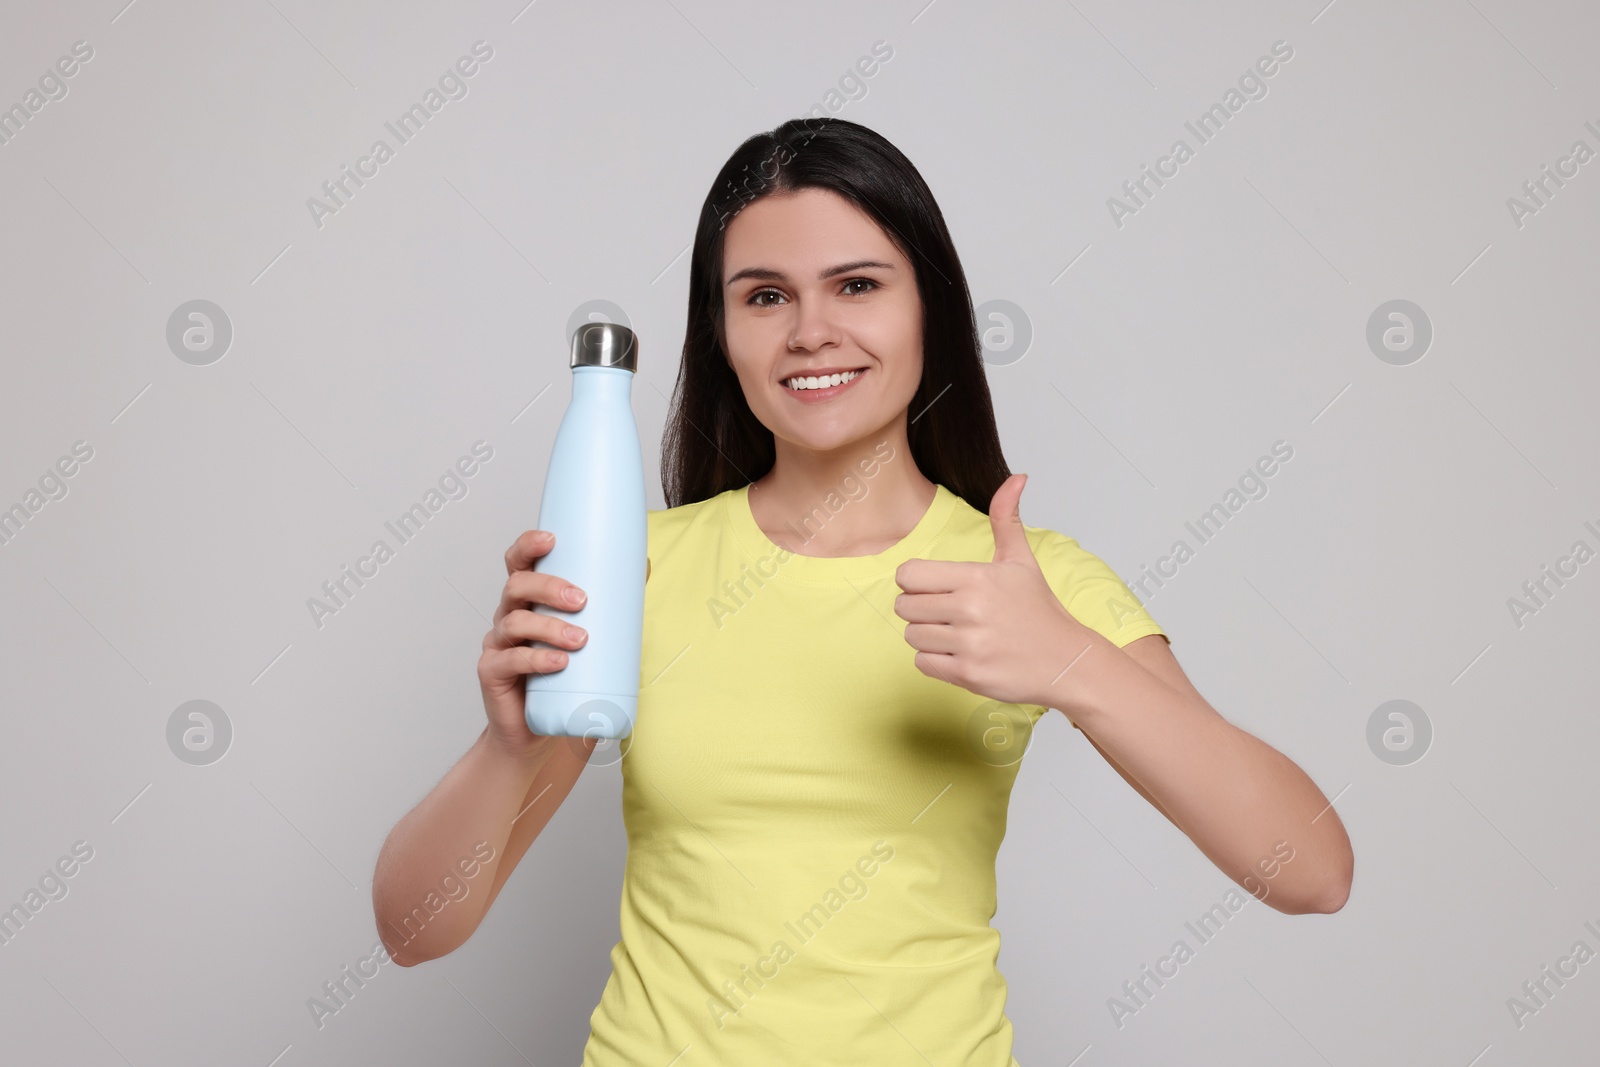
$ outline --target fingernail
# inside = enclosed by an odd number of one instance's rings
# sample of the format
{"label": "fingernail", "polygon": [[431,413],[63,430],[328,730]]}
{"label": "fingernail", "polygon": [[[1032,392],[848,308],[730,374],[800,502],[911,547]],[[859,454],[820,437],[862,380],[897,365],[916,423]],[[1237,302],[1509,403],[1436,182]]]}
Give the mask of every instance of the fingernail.
{"label": "fingernail", "polygon": [[582,591],[575,588],[569,588],[566,592],[566,601],[574,605],[580,605],[585,602],[586,596]]}
{"label": "fingernail", "polygon": [[553,534],[547,531],[538,531],[535,539],[541,542],[546,542],[553,539]]}
{"label": "fingernail", "polygon": [[567,624],[564,629],[564,635],[570,641],[576,642],[582,639],[586,635],[581,628]]}
{"label": "fingernail", "polygon": [[563,666],[568,661],[565,652],[555,651],[551,658],[552,663],[557,666]]}

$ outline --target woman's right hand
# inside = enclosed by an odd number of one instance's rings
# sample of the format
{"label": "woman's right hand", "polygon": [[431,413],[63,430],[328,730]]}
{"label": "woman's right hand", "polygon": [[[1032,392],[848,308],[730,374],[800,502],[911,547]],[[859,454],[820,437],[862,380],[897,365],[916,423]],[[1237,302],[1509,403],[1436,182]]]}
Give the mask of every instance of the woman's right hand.
{"label": "woman's right hand", "polygon": [[[478,668],[491,741],[518,755],[530,751],[540,739],[528,729],[525,718],[526,678],[531,672],[546,674],[561,670],[568,662],[564,649],[580,649],[587,639],[587,631],[562,619],[530,610],[531,604],[543,604],[569,613],[582,607],[586,599],[581,589],[554,575],[533,570],[534,560],[547,554],[554,545],[554,535],[546,531],[530,530],[520,535],[504,556],[508,575],[491,629],[485,636]],[[530,647],[523,642],[535,640],[557,647]]]}

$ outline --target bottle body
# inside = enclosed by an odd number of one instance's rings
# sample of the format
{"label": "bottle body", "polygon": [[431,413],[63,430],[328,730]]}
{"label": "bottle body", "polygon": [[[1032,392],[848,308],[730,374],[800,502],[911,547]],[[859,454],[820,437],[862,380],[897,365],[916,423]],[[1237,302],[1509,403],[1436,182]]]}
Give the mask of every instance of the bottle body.
{"label": "bottle body", "polygon": [[537,735],[622,738],[631,732],[637,710],[646,570],[647,510],[640,443],[630,399],[633,372],[617,366],[574,366],[572,396],[558,429],[542,493],[538,527],[554,534],[554,547],[536,566],[571,582],[587,593],[586,605],[574,613],[539,604],[532,610],[580,624],[590,635],[582,648],[568,651],[568,664],[556,673],[528,675],[525,718],[530,730]]}

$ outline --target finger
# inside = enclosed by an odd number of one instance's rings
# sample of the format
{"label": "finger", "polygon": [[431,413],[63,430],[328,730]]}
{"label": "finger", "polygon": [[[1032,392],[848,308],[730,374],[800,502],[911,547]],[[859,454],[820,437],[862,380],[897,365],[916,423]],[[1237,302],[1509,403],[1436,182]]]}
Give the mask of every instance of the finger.
{"label": "finger", "polygon": [[495,627],[485,638],[485,648],[505,648],[531,640],[566,649],[576,649],[585,645],[588,635],[584,629],[559,618],[525,609],[518,609],[510,612],[496,623]]}
{"label": "finger", "polygon": [[957,621],[960,614],[960,595],[955,593],[901,593],[892,604],[896,615],[908,622],[923,623],[949,623]]}
{"label": "finger", "polygon": [[914,665],[919,671],[928,676],[943,681],[949,682],[954,669],[954,657],[948,654],[924,652],[918,651],[914,657]]}
{"label": "finger", "polygon": [[954,591],[962,585],[972,568],[986,566],[980,563],[923,559],[910,559],[901,564],[895,572],[895,580],[901,589],[909,593],[941,593]]}
{"label": "finger", "polygon": [[1020,497],[1026,482],[1026,475],[1014,474],[1007,478],[996,491],[991,501],[989,515],[995,545],[994,562],[1036,562],[1028,542],[1019,511]]}
{"label": "finger", "polygon": [[554,545],[554,535],[547,531],[535,530],[527,530],[520,535],[504,555],[508,574],[531,568],[535,559],[547,554]]}
{"label": "finger", "polygon": [[518,645],[504,649],[486,650],[480,658],[478,668],[480,679],[486,682],[505,683],[529,674],[548,674],[561,670],[568,662],[568,655],[561,650]]}
{"label": "finger", "polygon": [[905,629],[905,641],[920,652],[940,654],[951,654],[957,651],[958,639],[954,627],[945,624],[931,623],[909,623]]}
{"label": "finger", "polygon": [[544,604],[562,611],[575,611],[582,607],[586,600],[582,590],[568,581],[557,576],[537,571],[521,570],[512,573],[503,587],[501,600],[495,615],[496,622],[513,610],[532,604]]}

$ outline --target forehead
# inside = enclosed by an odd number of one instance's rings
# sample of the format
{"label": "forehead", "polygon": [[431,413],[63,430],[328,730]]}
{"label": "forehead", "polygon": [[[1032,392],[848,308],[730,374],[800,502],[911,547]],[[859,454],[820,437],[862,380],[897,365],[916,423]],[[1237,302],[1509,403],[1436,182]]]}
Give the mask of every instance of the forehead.
{"label": "forehead", "polygon": [[741,209],[728,226],[724,245],[725,277],[747,267],[821,267],[868,255],[896,263],[902,261],[898,250],[879,225],[855,204],[830,190],[805,189],[794,192],[771,194]]}

